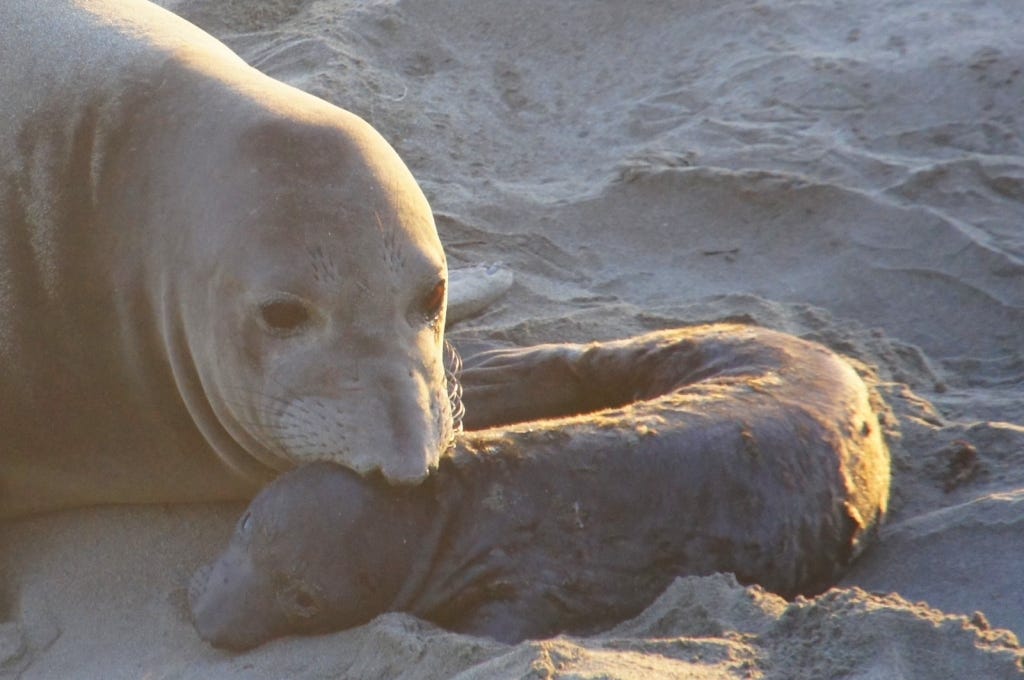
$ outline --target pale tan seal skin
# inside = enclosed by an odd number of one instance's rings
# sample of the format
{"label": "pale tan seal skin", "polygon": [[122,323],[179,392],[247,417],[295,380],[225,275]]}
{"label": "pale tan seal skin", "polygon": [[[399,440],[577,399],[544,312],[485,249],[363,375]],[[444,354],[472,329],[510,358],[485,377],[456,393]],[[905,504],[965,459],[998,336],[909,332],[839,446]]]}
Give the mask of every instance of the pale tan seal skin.
{"label": "pale tan seal skin", "polygon": [[381,136],[358,117],[256,72],[209,34],[142,0],[5,0],[0,5],[0,379],[0,516],[92,503],[185,501],[247,497],[276,472],[305,461],[332,460],[363,473],[379,469],[392,483],[422,480],[453,437],[442,354],[447,267],[429,207],[409,171]]}

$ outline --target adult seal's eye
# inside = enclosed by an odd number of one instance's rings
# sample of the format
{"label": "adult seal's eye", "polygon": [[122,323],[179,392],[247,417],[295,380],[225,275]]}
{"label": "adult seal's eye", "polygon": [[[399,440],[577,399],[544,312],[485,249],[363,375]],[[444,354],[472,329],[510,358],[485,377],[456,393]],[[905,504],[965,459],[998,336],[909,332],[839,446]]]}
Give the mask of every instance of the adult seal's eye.
{"label": "adult seal's eye", "polygon": [[280,298],[267,301],[259,305],[258,311],[261,323],[267,331],[273,334],[283,336],[296,334],[305,328],[311,320],[312,316],[307,304],[300,300],[285,298]]}
{"label": "adult seal's eye", "polygon": [[443,311],[446,298],[446,280],[439,280],[427,293],[423,298],[421,302],[421,307],[427,319],[433,321],[439,318]]}

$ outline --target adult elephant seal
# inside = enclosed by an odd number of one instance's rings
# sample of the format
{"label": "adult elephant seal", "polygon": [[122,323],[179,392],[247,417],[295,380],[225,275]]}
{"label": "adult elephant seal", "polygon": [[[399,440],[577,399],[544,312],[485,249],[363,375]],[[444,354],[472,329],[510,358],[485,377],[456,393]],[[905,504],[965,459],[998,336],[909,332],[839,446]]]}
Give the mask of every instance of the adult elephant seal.
{"label": "adult elephant seal", "polygon": [[305,461],[331,460],[363,473],[378,470],[393,483],[423,480],[453,436],[442,351],[447,267],[429,207],[410,173],[387,143],[364,120],[254,71],[220,43],[185,21],[142,0],[3,0],[0,4],[0,471],[0,516],[90,503],[183,501],[249,497],[273,474]]}
{"label": "adult elephant seal", "polygon": [[[552,346],[486,355],[464,374],[468,418],[475,399],[498,388],[518,415],[563,414],[560,418],[467,433],[429,482],[416,488],[392,487],[327,463],[304,466],[277,479],[259,494],[240,521],[226,553],[196,575],[190,594],[194,623],[201,636],[218,647],[247,648],[284,634],[321,632],[360,624],[387,610],[407,611],[456,630],[512,642],[560,632],[588,633],[640,612],[677,576],[728,571],[786,596],[817,592],[830,585],[873,536],[887,507],[890,459],[865,387],[850,366],[822,347],[781,333],[739,326],[712,326],[664,331],[609,344]],[[602,409],[585,415],[564,415],[574,407]]]}

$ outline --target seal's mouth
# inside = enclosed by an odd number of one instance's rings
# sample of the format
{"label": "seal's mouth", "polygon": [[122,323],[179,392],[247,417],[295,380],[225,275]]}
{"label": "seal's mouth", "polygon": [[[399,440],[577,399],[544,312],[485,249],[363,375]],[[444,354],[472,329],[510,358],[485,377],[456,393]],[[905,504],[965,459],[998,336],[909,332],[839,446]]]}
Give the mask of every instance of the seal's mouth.
{"label": "seal's mouth", "polygon": [[194,611],[197,603],[201,597],[207,585],[212,568],[212,564],[207,564],[199,567],[192,576],[188,588],[188,600],[190,609]]}

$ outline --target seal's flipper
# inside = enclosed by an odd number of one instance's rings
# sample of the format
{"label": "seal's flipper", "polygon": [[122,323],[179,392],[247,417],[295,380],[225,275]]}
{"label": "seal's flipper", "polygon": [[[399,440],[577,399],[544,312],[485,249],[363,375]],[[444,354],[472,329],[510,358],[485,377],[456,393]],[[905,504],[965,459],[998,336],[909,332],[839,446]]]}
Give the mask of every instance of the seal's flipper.
{"label": "seal's flipper", "polygon": [[498,263],[490,263],[449,269],[449,286],[447,316],[447,324],[450,325],[474,316],[487,309],[509,290],[514,282],[514,273],[508,268]]}

